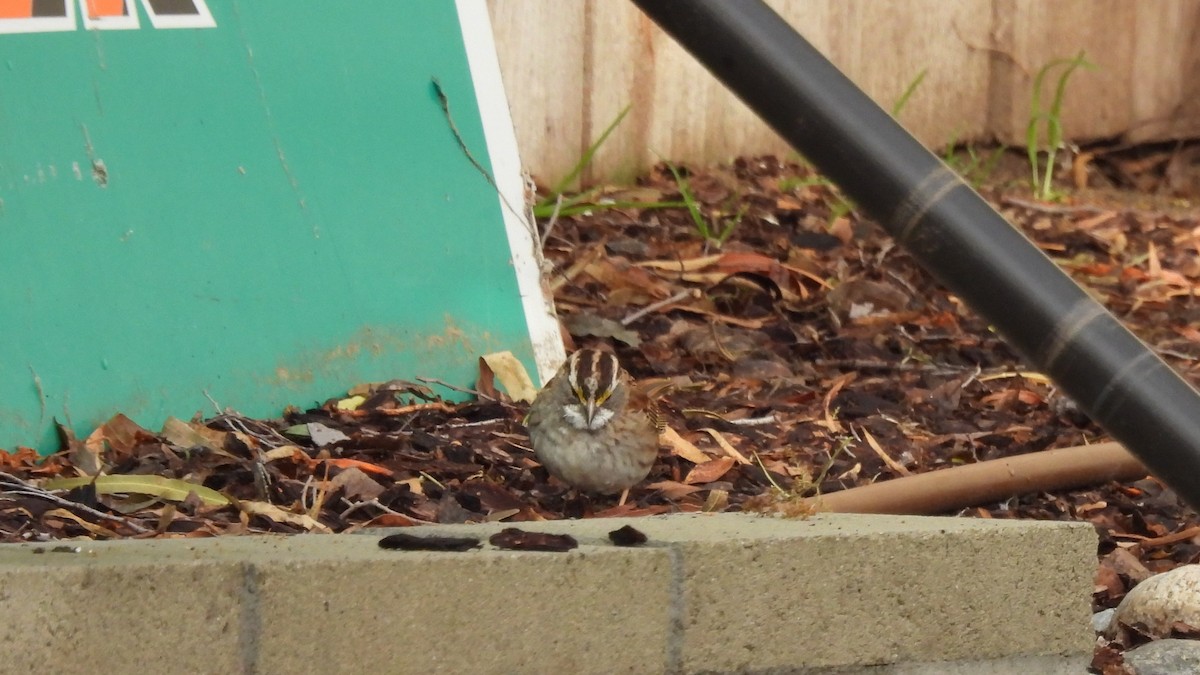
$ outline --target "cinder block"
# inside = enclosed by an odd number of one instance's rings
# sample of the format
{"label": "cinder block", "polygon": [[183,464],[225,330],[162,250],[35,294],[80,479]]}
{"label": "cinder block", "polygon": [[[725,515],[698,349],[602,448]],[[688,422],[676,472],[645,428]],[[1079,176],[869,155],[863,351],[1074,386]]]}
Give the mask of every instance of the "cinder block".
{"label": "cinder block", "polygon": [[682,550],[681,668],[685,672],[738,672],[802,667],[813,668],[1045,655],[1090,654],[1094,639],[1089,626],[1091,587],[1095,564],[1096,535],[1090,524],[849,515],[822,515],[803,521],[730,515],[675,517],[668,524],[645,520],[642,529],[656,539],[669,538]]}
{"label": "cinder block", "polygon": [[[448,553],[390,551],[377,548],[377,536],[325,537],[299,537],[271,564],[257,567],[254,584],[260,622],[257,665],[260,673],[602,673],[662,671],[666,651],[671,574],[667,551],[618,549],[587,545],[568,553],[485,551]],[[464,535],[463,528],[452,528],[454,535]]]}
{"label": "cinder block", "polygon": [[[1089,524],[840,515],[795,520],[726,514],[522,523],[523,529],[572,534],[582,546],[568,553],[507,552],[491,548],[460,553],[401,552],[378,549],[379,530],[348,536],[321,535],[0,545],[0,605],[7,640],[0,650],[0,673],[344,673],[834,672],[891,663],[879,672],[1016,672],[1036,661],[1039,672],[1067,672],[1091,652],[1090,593],[1097,537]],[[605,535],[628,522],[650,536],[646,547],[614,548]],[[408,532],[488,536],[506,524],[422,527]],[[79,552],[49,552],[57,546],[81,548]]]}
{"label": "cinder block", "polygon": [[[0,546],[0,614],[3,618],[4,645],[0,648],[0,674],[54,673],[59,675],[109,673],[186,673],[223,675],[244,672],[240,641],[243,565],[233,560],[213,560],[188,546],[196,540],[172,541],[59,542]],[[198,549],[206,549],[213,542],[202,542]]]}

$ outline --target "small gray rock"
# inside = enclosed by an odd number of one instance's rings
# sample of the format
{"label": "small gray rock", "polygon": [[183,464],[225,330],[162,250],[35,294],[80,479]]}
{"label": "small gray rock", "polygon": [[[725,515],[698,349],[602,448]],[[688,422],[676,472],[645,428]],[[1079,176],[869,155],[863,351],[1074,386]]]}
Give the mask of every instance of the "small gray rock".
{"label": "small gray rock", "polygon": [[1164,639],[1148,643],[1125,653],[1124,662],[1134,675],[1185,675],[1200,672],[1200,642],[1191,640],[1177,639]]}
{"label": "small gray rock", "polygon": [[1109,634],[1109,629],[1113,621],[1116,610],[1115,608],[1111,608],[1098,612],[1094,613],[1091,621],[1093,630],[1099,634]]}

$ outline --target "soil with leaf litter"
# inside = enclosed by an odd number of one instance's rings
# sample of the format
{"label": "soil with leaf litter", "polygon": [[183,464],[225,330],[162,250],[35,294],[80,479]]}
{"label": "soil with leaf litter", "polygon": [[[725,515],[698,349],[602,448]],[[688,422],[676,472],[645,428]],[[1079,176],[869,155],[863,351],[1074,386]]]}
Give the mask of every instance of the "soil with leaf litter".
{"label": "soil with leaf litter", "polygon": [[[280,420],[253,420],[228,410],[207,419],[173,420],[154,433],[119,414],[84,440],[64,435],[64,449],[43,462],[24,447],[0,455],[0,536],[6,543],[84,537],[198,537],[259,532],[348,531],[366,527],[715,511],[758,511],[803,516],[813,508],[804,497],[985,460],[1106,440],[1105,434],[1039,374],[1031,372],[984,321],[927,276],[905,252],[802,165],[768,157],[739,160],[727,167],[679,172],[659,167],[633,187],[597,189],[586,195],[590,209],[565,200],[557,217],[542,222],[547,272],[570,348],[608,344],[643,385],[657,392],[674,436],[649,476],[620,507],[615,498],[581,496],[550,479],[534,459],[522,421],[527,405],[508,400],[485,367],[469,403],[442,400],[449,390],[437,380],[364,384],[309,410],[287,409]],[[1186,199],[1108,189],[1050,204],[1033,202],[1024,183],[992,178],[982,193],[1192,383],[1200,384],[1200,223]],[[1200,528],[1193,513],[1162,483],[1149,477],[1127,484],[1108,484],[1052,494],[1027,494],[958,511],[967,517],[1089,520],[1101,534],[1096,608],[1114,606],[1134,582],[1153,572],[1200,560]],[[723,243],[702,239],[692,215],[703,216],[711,234],[730,233]],[[619,206],[684,199],[698,209]],[[1095,181],[1115,173],[1085,166]],[[103,480],[77,478],[103,470]]]}

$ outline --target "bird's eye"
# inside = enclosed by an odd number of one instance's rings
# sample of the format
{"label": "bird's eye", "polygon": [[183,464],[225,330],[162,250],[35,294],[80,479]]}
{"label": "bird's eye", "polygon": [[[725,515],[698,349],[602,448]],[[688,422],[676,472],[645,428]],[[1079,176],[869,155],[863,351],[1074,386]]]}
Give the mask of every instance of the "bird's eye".
{"label": "bird's eye", "polygon": [[586,403],[586,397],[581,387],[575,386],[573,390],[576,397],[581,403]]}
{"label": "bird's eye", "polygon": [[611,390],[604,390],[597,395],[596,400],[596,405],[601,405],[611,396],[612,392]]}

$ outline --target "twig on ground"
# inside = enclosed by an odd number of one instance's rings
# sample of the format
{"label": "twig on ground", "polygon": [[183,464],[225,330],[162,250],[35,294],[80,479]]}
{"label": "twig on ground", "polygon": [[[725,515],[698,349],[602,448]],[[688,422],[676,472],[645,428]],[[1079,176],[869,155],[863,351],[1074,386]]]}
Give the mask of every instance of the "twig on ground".
{"label": "twig on ground", "polygon": [[684,289],[665,299],[650,304],[630,314],[620,321],[623,326],[627,326],[641,318],[651,313],[669,305],[677,303],[689,297],[699,297],[699,289]]}
{"label": "twig on ground", "polygon": [[340,514],[341,518],[345,519],[352,513],[370,507],[375,508],[387,514],[403,517],[420,524],[436,524],[433,522],[420,519],[392,509],[382,504],[376,499],[372,499],[353,503],[343,497],[341,501],[350,506]]}
{"label": "twig on ground", "polygon": [[103,512],[83,504],[60,497],[39,487],[32,485],[21,479],[5,472],[0,472],[0,494],[14,494],[37,498],[105,520],[121,524],[140,534],[148,533],[154,531],[138,524],[126,518]]}
{"label": "twig on ground", "polygon": [[436,378],[431,378],[417,377],[416,380],[425,384],[435,384],[457,392],[471,394],[477,396],[479,399],[487,401],[495,401],[496,399],[475,389],[466,388],[457,386]]}
{"label": "twig on ground", "polygon": [[539,244],[544,249],[553,229],[557,223],[563,201],[563,196],[561,193],[557,196],[554,209],[550,217],[545,230],[541,236]]}

